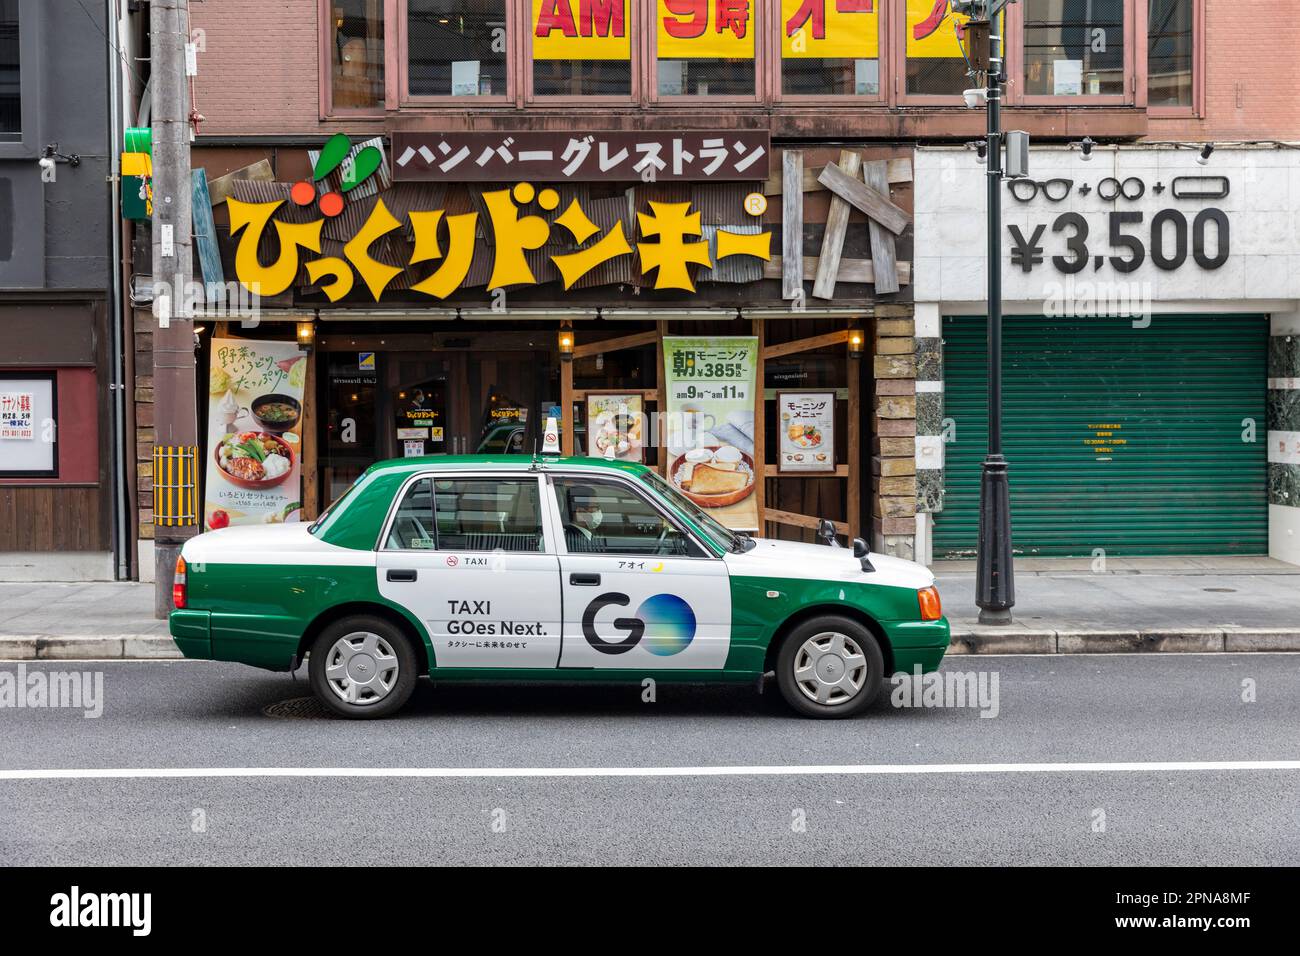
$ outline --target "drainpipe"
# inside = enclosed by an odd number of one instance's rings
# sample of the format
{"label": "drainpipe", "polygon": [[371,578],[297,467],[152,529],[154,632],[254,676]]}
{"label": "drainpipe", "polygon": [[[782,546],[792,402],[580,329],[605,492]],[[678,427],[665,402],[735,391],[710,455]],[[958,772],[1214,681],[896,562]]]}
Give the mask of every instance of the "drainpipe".
{"label": "drainpipe", "polygon": [[124,373],[124,311],[122,289],[122,229],[120,221],[121,178],[120,173],[120,149],[122,141],[121,66],[121,38],[119,30],[118,0],[106,0],[106,31],[110,38],[107,53],[108,62],[109,134],[108,154],[110,166],[110,201],[109,218],[111,241],[110,268],[112,276],[108,310],[110,341],[110,364],[109,373],[112,473],[111,481],[113,541],[116,580],[130,578],[131,558],[129,551],[131,541],[129,496],[130,492],[126,459],[126,385]]}

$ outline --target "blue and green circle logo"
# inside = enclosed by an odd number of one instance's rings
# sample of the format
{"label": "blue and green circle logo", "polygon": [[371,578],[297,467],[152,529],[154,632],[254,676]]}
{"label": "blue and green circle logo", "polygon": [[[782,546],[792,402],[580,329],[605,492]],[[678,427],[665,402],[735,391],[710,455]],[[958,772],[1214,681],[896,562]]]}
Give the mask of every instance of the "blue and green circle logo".
{"label": "blue and green circle logo", "polygon": [[681,598],[672,594],[658,594],[647,598],[638,608],[635,615],[645,623],[643,645],[647,651],[658,656],[669,656],[679,653],[688,647],[696,633],[696,618],[689,604]]}

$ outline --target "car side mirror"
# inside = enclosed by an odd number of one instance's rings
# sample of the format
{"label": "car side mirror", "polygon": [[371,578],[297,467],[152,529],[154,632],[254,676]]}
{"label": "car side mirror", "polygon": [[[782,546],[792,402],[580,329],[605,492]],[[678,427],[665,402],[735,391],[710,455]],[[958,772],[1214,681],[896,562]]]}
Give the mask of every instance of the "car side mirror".
{"label": "car side mirror", "polygon": [[863,572],[873,572],[876,570],[870,561],[869,556],[869,547],[863,538],[855,538],[852,543],[852,548],[854,557],[859,559]]}
{"label": "car side mirror", "polygon": [[822,539],[831,547],[838,547],[835,524],[828,519],[821,519],[818,524],[817,529],[817,536]]}

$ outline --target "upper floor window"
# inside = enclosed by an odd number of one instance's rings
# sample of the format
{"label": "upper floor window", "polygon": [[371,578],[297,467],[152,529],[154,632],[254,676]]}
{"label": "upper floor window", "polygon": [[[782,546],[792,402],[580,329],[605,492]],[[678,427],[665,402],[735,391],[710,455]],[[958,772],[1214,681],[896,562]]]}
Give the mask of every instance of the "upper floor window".
{"label": "upper floor window", "polygon": [[880,92],[880,0],[780,0],[781,90],[785,95],[842,95],[877,96]]}
{"label": "upper floor window", "polygon": [[1189,109],[1194,108],[1194,80],[1196,0],[1149,0],[1148,25],[1148,106],[1156,108]]}
{"label": "upper floor window", "polygon": [[1024,91],[1025,96],[1122,96],[1126,93],[1125,36],[1125,0],[1022,0],[1024,23],[1023,35]]}
{"label": "upper floor window", "polygon": [[0,139],[18,139],[22,129],[20,63],[19,0],[0,0]]}
{"label": "upper floor window", "polygon": [[630,96],[632,88],[632,0],[530,0],[532,10],[530,24],[534,95],[546,96]]}
{"label": "upper floor window", "polygon": [[656,0],[656,44],[658,93],[662,97],[707,97],[711,96],[752,97],[756,91],[755,36],[759,28],[758,13],[759,0]]}
{"label": "upper floor window", "polygon": [[506,0],[407,0],[407,83],[409,95],[453,97],[502,96],[507,93],[508,16]]}
{"label": "upper floor window", "polygon": [[906,94],[958,96],[973,82],[966,76],[969,68],[964,52],[966,16],[951,13],[947,0],[906,0],[905,30]]}

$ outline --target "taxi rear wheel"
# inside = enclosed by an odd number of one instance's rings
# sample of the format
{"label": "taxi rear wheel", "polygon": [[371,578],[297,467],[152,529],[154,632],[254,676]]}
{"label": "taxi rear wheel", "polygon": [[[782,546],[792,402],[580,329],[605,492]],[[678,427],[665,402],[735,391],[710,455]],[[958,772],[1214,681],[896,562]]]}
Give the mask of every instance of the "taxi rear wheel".
{"label": "taxi rear wheel", "polygon": [[319,700],[336,713],[353,718],[377,718],[393,713],[404,705],[412,694],[417,678],[417,660],[409,640],[401,630],[382,618],[362,615],[344,618],[327,626],[313,643],[308,666],[311,688]]}
{"label": "taxi rear wheel", "polygon": [[867,628],[849,618],[830,615],[811,619],[796,626],[785,637],[777,657],[776,673],[778,686],[787,704],[802,715],[820,718],[841,718],[859,714],[869,707],[881,689],[884,668],[883,657],[879,644]]}

